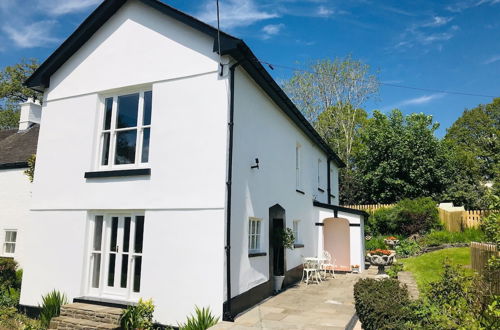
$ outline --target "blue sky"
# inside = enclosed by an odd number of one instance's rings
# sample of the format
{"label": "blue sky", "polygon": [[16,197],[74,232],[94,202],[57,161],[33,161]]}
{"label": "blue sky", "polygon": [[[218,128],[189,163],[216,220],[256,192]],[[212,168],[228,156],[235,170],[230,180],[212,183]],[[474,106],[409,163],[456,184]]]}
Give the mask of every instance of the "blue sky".
{"label": "blue sky", "polygon": [[[368,102],[365,107],[368,111],[379,109],[386,112],[397,107],[406,113],[421,112],[432,115],[442,125],[437,134],[441,136],[464,109],[492,101],[491,97],[466,96],[440,93],[439,90],[456,91],[500,97],[500,0],[416,1],[351,0],[347,1],[319,0],[220,0],[222,29],[245,40],[261,60],[293,68],[314,59],[342,57],[350,54],[370,65],[382,83],[416,87],[439,91],[423,91],[382,85],[378,97]],[[0,0],[0,67],[14,64],[22,58],[36,58],[43,60],[66,38],[102,0]],[[215,25],[215,0],[163,0],[168,4]],[[289,78],[293,71],[277,66],[271,73],[278,81]]]}

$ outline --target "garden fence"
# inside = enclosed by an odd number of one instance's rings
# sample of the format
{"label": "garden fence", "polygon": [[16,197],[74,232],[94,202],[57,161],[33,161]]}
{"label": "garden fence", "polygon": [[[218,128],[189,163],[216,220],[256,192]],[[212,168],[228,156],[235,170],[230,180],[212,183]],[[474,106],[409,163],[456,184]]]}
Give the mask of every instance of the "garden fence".
{"label": "garden fence", "polygon": [[[471,242],[470,248],[471,254],[471,268],[481,275],[483,275],[485,271],[491,271],[484,268],[487,264],[489,259],[494,256],[500,257],[500,254],[495,244]],[[500,270],[493,270],[493,274],[490,274],[492,279],[491,283],[492,287],[492,291],[499,295],[500,291]]]}
{"label": "garden fence", "polygon": [[492,212],[499,212],[499,210],[479,210],[457,211],[451,211],[439,208],[439,216],[441,221],[444,225],[447,230],[453,232],[458,232],[470,228],[475,228],[479,227],[482,218],[488,215]]}
{"label": "garden fence", "polygon": [[368,211],[366,212],[374,211],[381,208],[387,208],[395,206],[397,204],[373,204],[369,205],[343,205],[343,207],[345,207],[359,210]]}

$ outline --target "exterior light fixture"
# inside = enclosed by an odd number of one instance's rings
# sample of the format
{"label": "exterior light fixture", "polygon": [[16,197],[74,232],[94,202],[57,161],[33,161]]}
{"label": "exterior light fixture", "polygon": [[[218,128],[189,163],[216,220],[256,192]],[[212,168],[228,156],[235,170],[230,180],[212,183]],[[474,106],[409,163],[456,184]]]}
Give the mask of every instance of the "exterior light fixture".
{"label": "exterior light fixture", "polygon": [[253,165],[252,164],[251,169],[255,169],[255,168],[259,169],[259,159],[257,158],[255,158],[255,165]]}

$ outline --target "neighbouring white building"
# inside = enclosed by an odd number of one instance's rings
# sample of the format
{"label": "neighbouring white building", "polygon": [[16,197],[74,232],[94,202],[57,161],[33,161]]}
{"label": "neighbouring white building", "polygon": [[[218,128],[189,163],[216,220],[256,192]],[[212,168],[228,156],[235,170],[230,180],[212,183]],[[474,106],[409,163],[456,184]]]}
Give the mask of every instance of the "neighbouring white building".
{"label": "neighbouring white building", "polygon": [[[302,256],[318,256],[325,248],[335,256],[339,267],[348,270],[352,264],[363,264],[363,212],[338,206],[338,168],[344,165],[301,114],[263,67],[243,41],[222,32],[218,38],[216,29],[157,0],[109,0],[102,3],[26,82],[28,86],[44,93],[31,211],[23,235],[25,254],[21,302],[26,307],[39,305],[41,295],[53,289],[64,291],[71,300],[126,305],[140,298],[153,298],[156,306],[155,319],[162,324],[178,324],[197,306],[209,306],[215,314],[228,319],[273,293],[273,277],[278,266],[286,269],[285,286],[300,279]],[[276,251],[270,243],[274,229],[287,226],[297,233],[296,249],[286,251],[285,264],[276,266]]]}
{"label": "neighbouring white building", "polygon": [[22,267],[25,260],[23,247],[25,242],[24,227],[29,217],[32,185],[28,177],[24,172],[28,167],[28,159],[36,153],[39,127],[41,106],[31,101],[21,104],[21,117],[18,129],[0,130],[0,257],[14,258]]}

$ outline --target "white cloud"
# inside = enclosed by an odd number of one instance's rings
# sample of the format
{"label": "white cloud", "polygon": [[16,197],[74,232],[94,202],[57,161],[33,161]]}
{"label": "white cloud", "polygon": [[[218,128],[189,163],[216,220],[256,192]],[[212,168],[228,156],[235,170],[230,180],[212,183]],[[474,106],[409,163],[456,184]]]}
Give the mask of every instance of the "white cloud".
{"label": "white cloud", "polygon": [[500,61],[500,54],[496,54],[498,55],[495,55],[489,58],[482,63],[484,64],[490,64],[494,63],[498,61]]}
{"label": "white cloud", "polygon": [[279,34],[285,26],[284,24],[270,24],[265,26],[261,29],[264,34],[263,38],[266,39],[272,38],[271,37]]}
{"label": "white cloud", "polygon": [[424,27],[436,27],[444,25],[451,21],[454,18],[452,17],[448,17],[434,16],[431,22],[425,23],[421,26]]}
{"label": "white cloud", "polygon": [[[254,0],[228,0],[220,2],[220,24],[222,28],[231,29],[237,27],[248,26],[260,21],[278,17],[279,15],[275,13],[262,10],[258,8]],[[201,9],[196,16],[203,21],[215,25],[217,22],[216,6],[214,1],[206,1]]]}
{"label": "white cloud", "polygon": [[442,93],[434,93],[436,94],[425,95],[420,97],[414,98],[409,99],[402,101],[393,107],[397,107],[411,105],[421,105],[429,103],[434,100],[437,99],[441,98],[445,95]]}
{"label": "white cloud", "polygon": [[51,31],[56,23],[54,20],[45,20],[26,25],[5,25],[1,28],[13,42],[19,47],[23,48],[44,47],[59,41],[57,38],[51,36]]}
{"label": "white cloud", "polygon": [[43,11],[50,15],[55,15],[55,16],[78,12],[97,5],[103,1],[99,0],[38,0],[38,8]]}
{"label": "white cloud", "polygon": [[451,39],[453,36],[453,34],[448,32],[445,32],[441,33],[437,33],[426,35],[422,34],[417,37],[420,43],[425,44],[429,44],[438,41],[445,41]]}
{"label": "white cloud", "polygon": [[327,17],[331,16],[334,12],[334,11],[324,6],[319,6],[317,10],[317,15],[323,17]]}

